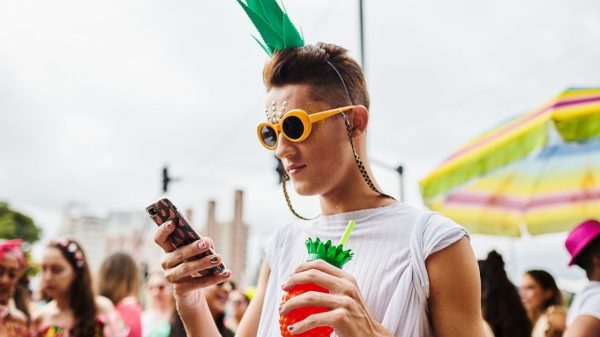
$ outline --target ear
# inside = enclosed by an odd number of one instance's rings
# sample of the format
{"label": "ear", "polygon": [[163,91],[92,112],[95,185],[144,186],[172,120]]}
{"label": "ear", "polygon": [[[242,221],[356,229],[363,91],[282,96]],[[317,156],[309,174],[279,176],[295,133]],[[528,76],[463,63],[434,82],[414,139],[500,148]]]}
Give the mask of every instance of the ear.
{"label": "ear", "polygon": [[595,253],[597,254],[592,254],[592,264],[594,267],[595,268],[600,269],[600,253]]}
{"label": "ear", "polygon": [[369,118],[369,114],[368,110],[365,106],[361,105],[357,105],[351,112],[350,117],[352,133],[352,137],[356,139],[357,138],[363,137],[366,133]]}

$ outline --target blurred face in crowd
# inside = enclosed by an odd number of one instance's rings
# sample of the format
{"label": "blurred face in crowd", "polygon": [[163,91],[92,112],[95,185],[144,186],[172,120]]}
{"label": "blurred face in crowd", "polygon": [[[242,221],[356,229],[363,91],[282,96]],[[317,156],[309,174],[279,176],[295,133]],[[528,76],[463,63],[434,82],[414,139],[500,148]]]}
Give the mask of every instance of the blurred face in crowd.
{"label": "blurred face in crowd", "polygon": [[228,301],[230,292],[233,290],[231,283],[227,282],[222,283],[205,288],[205,296],[210,310],[213,316],[215,316],[224,312]]}
{"label": "blurred face in crowd", "polygon": [[241,291],[237,290],[231,292],[230,297],[231,308],[231,312],[237,321],[241,320],[241,319],[245,312],[249,304],[246,298]]}
{"label": "blurred face in crowd", "polygon": [[526,310],[530,311],[539,310],[543,309],[543,305],[545,301],[549,299],[552,295],[551,290],[544,290],[542,287],[534,278],[527,274],[526,273],[523,277],[521,282],[520,293],[521,300]]}
{"label": "blurred face in crowd", "polygon": [[75,278],[75,272],[73,268],[62,254],[59,249],[52,247],[47,247],[44,253],[42,263],[42,289],[47,295],[54,299],[68,294],[69,289]]}
{"label": "blurred face in crowd", "polygon": [[6,305],[11,297],[13,288],[18,280],[19,274],[19,265],[18,261],[16,257],[10,254],[4,254],[0,262],[0,305]]}
{"label": "blurred face in crowd", "polygon": [[164,307],[165,306],[173,305],[174,301],[170,286],[161,274],[154,274],[149,277],[147,285],[147,292],[150,298],[151,302],[156,306]]}

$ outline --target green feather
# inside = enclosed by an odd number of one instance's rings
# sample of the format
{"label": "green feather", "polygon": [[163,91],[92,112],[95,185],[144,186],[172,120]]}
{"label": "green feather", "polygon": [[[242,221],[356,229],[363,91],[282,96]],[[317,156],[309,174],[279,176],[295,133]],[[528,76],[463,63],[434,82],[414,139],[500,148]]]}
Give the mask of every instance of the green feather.
{"label": "green feather", "polygon": [[283,13],[283,25],[282,23],[283,28],[287,33],[285,44],[287,48],[300,47],[304,45],[304,40],[292,22],[287,13]]}
{"label": "green feather", "polygon": [[263,41],[262,42],[255,38],[255,39],[267,54],[271,56],[278,50],[286,48],[300,47],[304,45],[304,39],[292,22],[285,10],[280,7],[276,0],[246,0],[245,4],[242,0],[236,0],[244,10],[258,31]]}
{"label": "green feather", "polygon": [[283,10],[281,8],[275,0],[262,0],[262,7],[264,11],[265,18],[267,22],[272,25],[273,28],[280,31],[282,30],[282,18],[284,14]]}

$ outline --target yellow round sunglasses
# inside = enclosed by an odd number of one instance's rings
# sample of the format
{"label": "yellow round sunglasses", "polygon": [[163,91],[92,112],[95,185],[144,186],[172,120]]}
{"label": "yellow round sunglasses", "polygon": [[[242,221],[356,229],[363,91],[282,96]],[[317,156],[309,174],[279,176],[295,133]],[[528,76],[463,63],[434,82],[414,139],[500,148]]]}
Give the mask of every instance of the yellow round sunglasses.
{"label": "yellow round sunglasses", "polygon": [[261,143],[264,147],[270,150],[275,150],[277,146],[280,132],[289,140],[296,143],[301,142],[307,139],[311,132],[313,123],[353,109],[357,106],[352,105],[310,114],[303,110],[299,109],[290,110],[281,117],[278,123],[262,123],[258,125],[257,130],[258,136]]}

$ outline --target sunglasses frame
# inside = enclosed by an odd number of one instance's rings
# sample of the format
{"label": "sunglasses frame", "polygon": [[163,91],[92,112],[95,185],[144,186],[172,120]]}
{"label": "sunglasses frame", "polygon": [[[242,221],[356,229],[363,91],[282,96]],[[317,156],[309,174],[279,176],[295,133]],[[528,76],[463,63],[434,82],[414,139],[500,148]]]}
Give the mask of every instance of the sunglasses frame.
{"label": "sunglasses frame", "polygon": [[[281,134],[290,141],[296,143],[302,142],[308,138],[312,130],[312,124],[316,122],[353,109],[357,106],[351,105],[323,111],[312,114],[309,114],[305,111],[301,109],[294,109],[289,111],[282,116],[278,123],[275,124],[266,122],[260,123],[257,128],[257,135],[262,145],[269,150],[275,150],[279,142],[279,135]],[[285,120],[290,117],[298,117],[304,126],[304,133],[297,139],[292,139],[284,132],[281,126]],[[269,127],[275,131],[276,137],[275,143],[272,147],[265,143],[262,136],[262,132],[263,127]]]}

